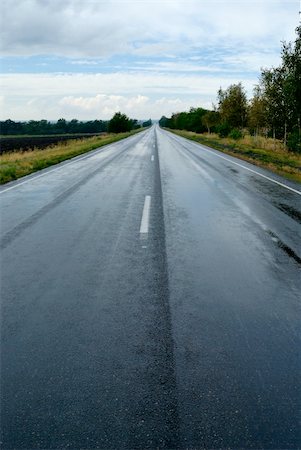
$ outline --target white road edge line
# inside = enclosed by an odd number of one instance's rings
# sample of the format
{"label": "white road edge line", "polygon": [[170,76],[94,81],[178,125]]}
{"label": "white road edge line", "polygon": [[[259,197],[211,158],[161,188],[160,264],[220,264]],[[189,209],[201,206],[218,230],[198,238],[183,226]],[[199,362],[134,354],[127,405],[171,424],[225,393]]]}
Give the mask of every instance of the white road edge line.
{"label": "white road edge line", "polygon": [[[291,191],[301,196],[301,192],[282,183],[258,172],[254,170],[236,162],[232,161],[232,160],[221,155],[216,154],[215,152],[209,149],[203,145],[201,144],[197,145],[199,144],[192,143],[195,147],[202,147],[207,151],[218,157],[238,166],[257,175],[262,177]],[[191,141],[187,141],[191,143]]]}
{"label": "white road edge line", "polygon": [[153,163],[154,159],[154,155],[151,156],[151,160]]}
{"label": "white road edge line", "polygon": [[149,222],[150,211],[151,201],[151,196],[147,195],[145,198],[142,216],[140,228],[140,235],[144,235],[148,234]]}

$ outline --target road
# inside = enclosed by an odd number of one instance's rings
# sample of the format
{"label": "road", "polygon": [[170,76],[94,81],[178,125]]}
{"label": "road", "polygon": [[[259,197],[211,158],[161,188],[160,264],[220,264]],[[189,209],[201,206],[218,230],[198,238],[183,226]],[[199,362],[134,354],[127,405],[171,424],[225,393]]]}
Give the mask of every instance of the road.
{"label": "road", "polygon": [[300,277],[300,186],[247,163],[181,138],[155,126],[134,136],[2,187],[0,191],[1,223],[1,364],[2,449],[118,449],[193,448],[298,449],[301,445],[298,421],[300,417],[300,310],[299,303]]}

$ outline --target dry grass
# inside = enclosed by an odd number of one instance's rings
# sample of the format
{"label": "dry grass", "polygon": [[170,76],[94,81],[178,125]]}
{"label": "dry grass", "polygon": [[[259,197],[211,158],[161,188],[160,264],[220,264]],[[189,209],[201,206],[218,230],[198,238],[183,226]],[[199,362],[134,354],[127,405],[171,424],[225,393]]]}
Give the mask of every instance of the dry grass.
{"label": "dry grass", "polygon": [[128,133],[110,134],[83,139],[66,141],[46,148],[42,150],[38,149],[23,152],[21,151],[6,153],[0,156],[0,185],[42,169],[90,151],[100,147],[117,141],[125,138],[140,131],[140,129]]}
{"label": "dry grass", "polygon": [[[240,144],[248,146],[252,148],[256,148],[273,151],[274,152],[276,151],[283,152],[284,148],[283,143],[282,141],[271,138],[266,138],[262,136],[256,136],[246,135],[241,139],[239,141]],[[233,143],[233,139],[229,139],[229,141]]]}
{"label": "dry grass", "polygon": [[295,153],[289,152],[283,148],[283,144],[281,141],[262,137],[255,137],[248,135],[240,139],[236,140],[229,138],[221,138],[216,134],[198,134],[191,132],[179,130],[169,130],[179,135],[203,144],[244,160],[256,165],[270,170],[278,174],[294,181],[301,182],[301,155]]}

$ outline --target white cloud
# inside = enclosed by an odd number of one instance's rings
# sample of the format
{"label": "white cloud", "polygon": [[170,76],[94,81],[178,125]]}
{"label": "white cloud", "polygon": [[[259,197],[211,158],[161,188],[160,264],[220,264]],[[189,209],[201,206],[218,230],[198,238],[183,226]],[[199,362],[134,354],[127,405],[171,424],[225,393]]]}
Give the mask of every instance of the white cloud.
{"label": "white cloud", "polygon": [[100,61],[90,60],[74,60],[70,62],[73,65],[88,66],[95,65],[99,65],[101,63]]}
{"label": "white cloud", "polygon": [[239,53],[230,55],[226,55],[222,57],[222,65],[226,67],[228,72],[233,72],[237,70],[241,72],[258,72],[259,69],[269,67],[274,67],[278,66],[281,62],[281,58],[280,51],[276,52],[272,51],[268,52],[267,51],[263,51],[256,53],[249,53],[242,51]]}
{"label": "white cloud", "polygon": [[[22,120],[45,117],[51,119],[76,117],[80,119],[98,117],[109,118],[117,108],[137,118],[158,117],[164,114],[198,105],[210,108],[220,86],[224,88],[241,81],[250,96],[261,68],[279,64],[281,40],[291,41],[295,39],[294,29],[298,23],[299,0],[112,0],[108,1],[85,0],[2,0],[1,10],[2,22],[0,41],[3,55],[16,57],[19,67],[11,63],[11,73],[2,75],[2,90],[5,95],[1,109],[2,117]],[[24,62],[23,72],[35,72],[40,65],[41,72],[43,66],[54,73],[15,73]],[[101,73],[58,73],[61,67],[68,67],[73,71],[97,71]],[[17,58],[21,56],[42,55],[46,56],[34,58],[32,70],[27,58]]]}
{"label": "white cloud", "polygon": [[[239,76],[225,74],[221,76],[157,73],[136,73],[96,74],[6,74],[1,76],[2,89],[6,92],[5,106],[1,111],[3,119],[24,120],[44,117],[52,120],[63,116],[67,118],[89,119],[97,117],[107,119],[111,117],[113,113],[120,110],[138,119],[150,117],[156,118],[197,105],[209,108],[215,100],[217,91],[221,85],[225,89],[229,84],[240,82]],[[257,79],[249,79],[244,84],[250,94]]]}
{"label": "white cloud", "polygon": [[[151,73],[137,72],[119,72],[121,73],[98,74],[43,74],[1,74],[1,81],[2,88],[9,96],[21,98],[25,96],[36,97],[44,97],[55,96],[66,97],[70,96],[83,97],[95,96],[96,93],[108,95],[134,96],[138,94],[144,96],[172,95],[209,96],[216,98],[216,93],[220,86],[225,87],[233,83],[241,82],[239,74],[188,74],[186,73],[174,74],[155,72]],[[250,93],[257,80],[256,78],[251,78],[243,82],[246,88]]]}
{"label": "white cloud", "polygon": [[[71,120],[73,117],[82,120],[101,119],[106,120],[110,119],[116,112],[120,111],[128,115],[129,117],[138,119],[159,118],[163,115],[169,116],[174,112],[187,110],[192,106],[201,106],[211,108],[210,102],[197,101],[198,99],[191,100],[183,98],[169,98],[164,97],[154,100],[144,96],[115,96],[98,94],[93,97],[79,97],[71,96],[60,98],[34,98],[26,101],[25,99],[21,102],[9,104],[5,103],[5,109],[12,120],[28,120],[28,118],[36,120],[43,118],[50,120],[56,120],[61,117]],[[47,116],[40,112],[47,111]],[[2,121],[8,116],[0,118]]]}
{"label": "white cloud", "polygon": [[298,0],[275,1],[246,1],[189,0],[133,1],[104,1],[52,0],[3,0],[1,9],[2,19],[2,27],[1,40],[3,53],[12,55],[53,54],[72,57],[107,56],[114,54],[129,54],[173,56],[188,49],[195,44],[204,48],[211,43],[223,45],[225,40],[234,45],[238,42],[249,42],[252,47],[254,43],[271,40],[275,46],[282,39],[290,39],[294,37],[294,29],[297,25],[299,4]]}
{"label": "white cloud", "polygon": [[67,111],[75,111],[80,115],[87,114],[91,117],[96,117],[102,113],[102,117],[109,118],[116,112],[121,111],[132,116],[136,114],[143,115],[145,108],[149,100],[149,98],[145,96],[139,95],[132,97],[128,97],[117,95],[110,95],[98,94],[93,97],[76,97],[72,96],[64,97],[57,103]]}

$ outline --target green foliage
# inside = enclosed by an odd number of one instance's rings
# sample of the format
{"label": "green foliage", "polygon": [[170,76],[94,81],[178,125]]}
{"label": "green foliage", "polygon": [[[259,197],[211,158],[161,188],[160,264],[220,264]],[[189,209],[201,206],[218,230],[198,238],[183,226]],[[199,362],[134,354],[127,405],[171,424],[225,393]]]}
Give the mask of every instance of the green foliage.
{"label": "green foliage", "polygon": [[131,125],[130,131],[131,130],[135,130],[141,128],[141,126],[138,122],[138,120],[134,119],[130,119]]}
{"label": "green foliage", "polygon": [[189,112],[174,113],[170,119],[166,118],[165,116],[161,117],[159,122],[160,126],[169,128],[174,129],[179,129],[192,131],[197,133],[201,133],[206,131],[206,127],[203,123],[202,118],[208,111],[202,108],[191,108]]}
{"label": "green foliage", "polygon": [[287,142],[287,146],[290,151],[298,153],[301,153],[301,140],[300,131],[296,129],[295,129],[290,133],[289,133]]}
{"label": "green foliage", "polygon": [[254,94],[249,104],[248,111],[248,126],[251,133],[257,135],[261,132],[266,128],[268,124],[267,117],[268,106],[266,98],[264,97],[260,86],[256,86],[254,90]]}
{"label": "green foliage", "polygon": [[81,122],[76,119],[73,119],[69,122],[62,118],[53,123],[45,120],[36,121],[32,120],[25,122],[15,122],[9,119],[5,121],[0,122],[0,131],[2,135],[51,135],[55,134],[90,133],[98,133],[107,131],[107,122],[101,120],[97,120],[85,122]]}
{"label": "green foliage", "polygon": [[239,129],[235,128],[230,131],[229,136],[232,139],[237,140],[242,138],[243,136],[242,132]]}
{"label": "green foliage", "polygon": [[149,127],[152,125],[152,121],[150,118],[149,120],[142,123],[142,127],[146,127],[144,128]]}
{"label": "green foliage", "polygon": [[125,115],[120,112],[117,112],[109,122],[108,127],[108,131],[111,133],[118,133],[125,132],[129,131],[134,128],[134,122]]}
{"label": "green foliage", "polygon": [[217,126],[220,121],[220,114],[216,111],[207,111],[202,117],[202,123],[207,129],[208,133],[212,132],[211,131],[211,128]]}
{"label": "green foliage", "polygon": [[244,126],[246,121],[247,115],[247,99],[246,94],[243,87],[241,83],[231,85],[225,90],[219,89],[218,94],[218,109],[221,116],[222,122],[226,123],[232,128],[239,128]]}
{"label": "green foliage", "polygon": [[13,165],[8,165],[8,166],[0,168],[0,184],[2,184],[6,182],[15,180],[17,178],[16,167]]}
{"label": "green foliage", "polygon": [[174,129],[192,131],[198,133],[211,132],[212,128],[222,137],[231,137],[238,140],[241,136],[241,130],[247,125],[251,134],[268,136],[283,140],[285,147],[294,152],[300,152],[301,95],[301,25],[296,30],[297,37],[294,43],[283,43],[282,52],[282,62],[279,67],[262,70],[258,86],[255,87],[253,97],[248,104],[245,91],[241,83],[231,85],[224,91],[221,87],[218,92],[218,106],[217,111],[208,111],[201,108],[191,108],[189,112],[180,112],[173,114],[170,118],[162,117],[159,122],[160,126]]}
{"label": "green foliage", "polygon": [[283,87],[284,83],[284,73],[281,68],[263,69],[261,76],[260,85],[267,105],[266,116],[267,122],[269,125],[269,129],[276,133],[276,137],[281,138],[284,134],[284,126],[287,114],[286,112],[287,106]]}
{"label": "green foliage", "polygon": [[288,109],[287,113],[294,124],[296,124],[301,113],[301,25],[295,29],[297,36],[294,47],[291,43],[285,44],[284,42],[282,52],[282,66],[285,73],[284,78],[284,90]]}
{"label": "green foliage", "polygon": [[286,140],[286,133],[292,133],[294,128],[300,124],[301,112],[301,27],[299,26],[296,30],[297,37],[294,44],[290,43],[283,43],[282,54],[282,62],[279,67],[263,70],[260,79],[260,87],[266,106],[266,118],[270,131],[277,137]]}
{"label": "green foliage", "polygon": [[229,134],[231,130],[231,129],[230,125],[226,122],[225,122],[218,125],[217,130],[218,135],[221,137],[227,137]]}
{"label": "green foliage", "polygon": [[171,119],[168,118],[164,116],[162,116],[159,121],[159,125],[164,128],[164,127],[168,128],[172,128],[171,123]]}

